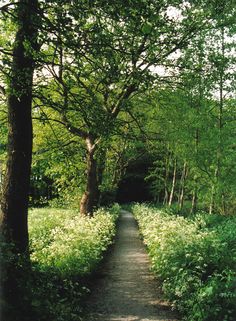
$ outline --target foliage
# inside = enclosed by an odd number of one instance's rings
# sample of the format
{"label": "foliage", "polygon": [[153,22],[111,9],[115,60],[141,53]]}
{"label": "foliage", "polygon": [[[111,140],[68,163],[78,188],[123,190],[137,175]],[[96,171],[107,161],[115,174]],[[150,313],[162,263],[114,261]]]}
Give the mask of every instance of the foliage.
{"label": "foliage", "polygon": [[[111,3],[105,0],[91,1],[39,0],[39,10],[35,10],[36,19],[26,24],[26,30],[39,29],[37,51],[33,52],[29,42],[25,40],[18,52],[32,56],[35,73],[32,87],[33,93],[34,142],[30,197],[30,205],[53,205],[59,207],[77,207],[83,193],[94,196],[95,202],[105,204],[114,200],[123,181],[128,190],[124,192],[129,200],[131,190],[138,198],[138,182],[148,184],[154,201],[168,205],[173,201],[178,201],[177,209],[181,211],[185,201],[192,213],[202,205],[210,211],[233,215],[236,207],[235,160],[235,57],[235,10],[234,1],[131,0],[118,0]],[[172,279],[168,266],[181,270],[181,276],[186,287],[177,291],[183,297],[181,309],[185,310],[191,304],[194,317],[211,314],[214,320],[220,316],[230,319],[219,306],[218,298],[230,306],[231,262],[226,256],[231,239],[223,239],[229,236],[231,228],[226,219],[202,214],[191,220],[177,217],[173,221],[164,213],[158,216],[159,221],[171,226],[166,231],[166,251],[155,265],[157,271],[162,270],[166,290],[174,301],[179,302],[178,296],[169,285],[169,279],[180,288],[180,278]],[[60,293],[68,289],[71,300],[80,294],[74,283],[70,286],[75,270],[84,276],[91,271],[110,241],[114,226],[114,220],[107,222],[107,217],[101,213],[90,219],[78,216],[76,211],[36,210],[30,215],[31,253],[35,273],[42,276],[36,280],[43,289],[43,283],[49,283],[44,292],[52,293],[49,303]],[[17,16],[20,2],[0,1],[0,171],[0,186],[4,176],[7,145],[7,106],[9,102],[10,86],[13,51],[18,42],[14,41],[17,30]],[[14,80],[24,91],[29,89],[21,74],[20,70],[16,70]],[[60,301],[57,308],[64,313],[62,320],[67,319],[67,309]],[[11,215],[15,219],[21,217],[18,197],[15,204],[17,215]],[[191,255],[187,260],[182,251],[181,244],[185,244]],[[194,265],[200,259],[195,253],[203,253],[198,270]],[[189,286],[193,290],[196,300],[188,297]],[[181,265],[183,261],[194,269],[186,271]],[[91,173],[96,173],[92,184],[87,184]],[[175,253],[170,251],[176,239],[178,244]],[[24,129],[26,118],[22,116],[20,123]],[[203,260],[210,268],[211,272],[204,270]],[[25,138],[20,149],[20,156],[26,144]],[[16,224],[17,234],[21,235],[20,224]],[[92,187],[97,187],[98,193],[91,193]],[[223,265],[221,257],[225,258],[226,270]],[[51,304],[50,313],[56,313],[57,307],[54,312]],[[211,311],[210,303],[217,308]],[[174,237],[167,240],[168,233]],[[40,303],[35,299],[35,308]],[[22,173],[22,167],[15,172]],[[133,184],[127,187],[129,179]],[[182,234],[177,234],[177,226]]]}
{"label": "foliage", "polygon": [[[13,313],[16,321],[19,316],[23,321],[26,314],[31,314],[30,318],[36,320],[42,321],[51,320],[57,321],[68,320],[80,320],[82,309],[82,301],[84,297],[89,291],[86,279],[94,270],[103,257],[104,252],[113,241],[116,228],[116,221],[119,215],[120,209],[119,205],[115,205],[110,208],[104,209],[99,209],[92,218],[82,216],[75,210],[68,210],[48,208],[34,209],[30,210],[29,215],[29,226],[31,261],[31,266],[32,270],[20,268],[21,276],[18,280],[18,286],[22,289],[22,293],[26,293],[24,300],[31,301],[32,307],[32,311],[28,312],[23,310],[22,304],[9,308],[9,313]],[[7,266],[14,264],[14,259],[8,245],[2,243],[0,252],[2,265]],[[25,264],[23,259],[17,263],[21,265]],[[1,278],[6,277],[1,274]]]}
{"label": "foliage", "polygon": [[33,121],[35,135],[33,153],[33,157],[31,179],[31,190],[30,194],[31,198],[31,204],[33,207],[41,205],[49,205],[53,207],[65,207],[69,208],[73,207],[77,208],[82,194],[85,180],[85,167],[84,163],[85,153],[84,149],[75,138],[65,130],[65,128],[55,123],[51,123],[40,121],[38,119]]}
{"label": "foliage", "polygon": [[[155,0],[147,1],[127,1],[125,7],[123,0],[114,2],[112,6],[106,1],[82,2],[76,1],[72,4],[61,0],[59,6],[55,3],[49,1],[43,14],[42,21],[48,33],[41,51],[41,58],[44,68],[37,68],[38,77],[35,82],[35,105],[34,116],[44,122],[55,122],[73,135],[80,149],[86,148],[93,162],[87,162],[87,172],[88,183],[82,182],[83,188],[93,186],[95,191],[86,191],[87,198],[95,196],[91,203],[97,203],[99,198],[97,194],[105,189],[103,185],[98,192],[105,164],[94,165],[103,153],[101,145],[105,144],[108,154],[112,148],[110,143],[113,136],[124,121],[124,115],[129,115],[133,110],[131,101],[137,96],[156,85],[161,86],[165,81],[154,70],[163,65],[163,69],[168,69],[168,65],[172,65],[173,53],[182,51],[202,28],[210,25],[208,20],[212,15],[212,1],[207,6],[205,1],[200,3],[194,2],[188,5],[181,0],[175,1],[163,1],[158,4]],[[78,174],[82,174],[81,164],[85,162],[85,156],[80,161]],[[90,167],[89,163],[93,165],[92,173],[98,172],[95,176],[90,176]],[[81,184],[78,178],[83,174],[74,176],[78,179],[77,185]],[[140,118],[136,110],[134,119]],[[93,178],[93,184],[89,183],[89,177]],[[72,151],[70,155],[76,155]]]}
{"label": "foliage", "polygon": [[34,209],[30,211],[29,220],[30,245],[33,270],[32,304],[40,321],[49,319],[58,320],[78,320],[81,315],[81,301],[88,291],[86,284],[82,279],[92,273],[97,265],[101,261],[104,252],[112,242],[115,234],[115,224],[119,214],[119,205],[115,205],[108,209],[99,209],[92,218],[81,216],[76,210],[40,209]]}
{"label": "foliage", "polygon": [[151,257],[153,270],[163,283],[162,288],[167,298],[172,301],[177,308],[183,313],[185,320],[198,321],[219,321],[223,320],[228,321],[234,321],[235,312],[235,284],[236,244],[236,221],[235,217],[224,217],[217,215],[210,216],[203,212],[198,213],[191,220],[174,214],[171,210],[158,209],[145,205],[134,205],[133,210],[149,252]]}
{"label": "foliage", "polygon": [[30,244],[31,252],[31,261],[37,263],[39,270],[44,270],[50,268],[64,276],[76,274],[83,275],[87,274],[92,271],[97,262],[101,259],[103,252],[111,242],[115,232],[115,221],[119,212],[119,205],[113,207],[109,212],[104,209],[99,209],[92,218],[81,216],[78,212],[70,210],[42,209],[35,209],[30,212],[29,221]]}
{"label": "foliage", "polygon": [[[85,136],[91,136],[94,142],[98,181],[102,202],[113,199],[120,181],[124,176],[130,161],[139,157],[137,145],[141,143],[143,149],[154,151],[154,161],[147,178],[154,201],[165,203],[171,191],[174,162],[177,161],[177,176],[173,200],[178,200],[182,185],[184,190],[184,200],[189,201],[193,194],[208,207],[214,197],[214,211],[229,212],[235,204],[235,181],[229,173],[233,171],[235,160],[234,136],[235,102],[233,98],[235,85],[233,52],[235,47],[234,31],[235,9],[230,1],[164,1],[127,1],[125,7],[123,0],[116,1],[111,5],[106,1],[62,1],[40,1],[40,18],[42,22],[39,32],[40,51],[36,56],[35,74],[33,91],[34,145],[33,157],[31,205],[46,205],[51,198],[59,197],[59,204],[77,205],[86,187],[86,147]],[[2,18],[0,45],[0,79],[1,85],[7,89],[7,76],[10,66],[10,50],[13,46],[15,27],[12,15],[18,4],[12,3],[0,13]],[[0,155],[6,148],[6,129],[3,125],[0,130]],[[6,98],[1,91],[1,121],[6,119]],[[182,183],[180,175],[186,162],[188,175]],[[223,113],[219,115],[220,93],[223,89]],[[219,118],[223,118],[220,130]]]}

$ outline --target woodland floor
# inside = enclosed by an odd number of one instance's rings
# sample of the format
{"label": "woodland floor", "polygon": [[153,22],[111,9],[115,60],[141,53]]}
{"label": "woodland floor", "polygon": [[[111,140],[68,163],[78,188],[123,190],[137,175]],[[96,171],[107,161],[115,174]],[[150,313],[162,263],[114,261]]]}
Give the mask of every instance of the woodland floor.
{"label": "woodland floor", "polygon": [[150,271],[150,263],[145,248],[140,238],[137,225],[131,213],[126,211],[122,211],[118,226],[117,236],[113,248],[96,276],[96,281],[91,294],[86,305],[86,316],[84,320],[89,321],[147,321],[151,320],[156,321],[177,321],[177,317],[163,298],[157,282]]}

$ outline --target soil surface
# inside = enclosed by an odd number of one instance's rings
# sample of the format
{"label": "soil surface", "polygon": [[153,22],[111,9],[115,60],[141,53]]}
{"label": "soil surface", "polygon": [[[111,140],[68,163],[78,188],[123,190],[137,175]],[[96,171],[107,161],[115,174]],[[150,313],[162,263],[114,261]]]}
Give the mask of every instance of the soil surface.
{"label": "soil surface", "polygon": [[137,224],[130,212],[122,211],[118,224],[117,237],[110,253],[96,276],[96,281],[86,304],[86,316],[84,320],[89,321],[147,321],[151,320],[156,321],[177,321],[177,317],[168,305],[167,302],[162,299],[162,295],[157,282],[150,270],[150,263],[146,252],[145,247],[140,239]]}

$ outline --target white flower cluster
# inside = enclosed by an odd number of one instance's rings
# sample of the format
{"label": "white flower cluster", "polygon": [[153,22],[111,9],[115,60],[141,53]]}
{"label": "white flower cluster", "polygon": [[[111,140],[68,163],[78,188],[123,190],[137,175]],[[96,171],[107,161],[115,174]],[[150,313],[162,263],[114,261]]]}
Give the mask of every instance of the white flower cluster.
{"label": "white flower cluster", "polygon": [[40,209],[34,210],[30,215],[30,232],[31,258],[33,262],[37,262],[42,269],[51,267],[63,275],[68,275],[72,274],[83,275],[91,272],[96,264],[102,257],[103,253],[112,242],[115,232],[115,223],[120,211],[119,205],[115,205],[109,209],[99,209],[92,218],[84,216],[70,210]]}

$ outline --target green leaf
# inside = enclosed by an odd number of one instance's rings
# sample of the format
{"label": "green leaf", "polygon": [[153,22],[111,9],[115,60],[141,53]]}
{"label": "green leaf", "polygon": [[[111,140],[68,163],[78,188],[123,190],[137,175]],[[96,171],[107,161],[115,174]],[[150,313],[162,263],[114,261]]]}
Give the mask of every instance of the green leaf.
{"label": "green leaf", "polygon": [[213,291],[213,287],[211,286],[207,287],[205,290],[205,294],[208,296],[212,295]]}
{"label": "green leaf", "polygon": [[152,25],[149,23],[145,23],[142,27],[142,32],[145,34],[150,34],[152,29]]}

